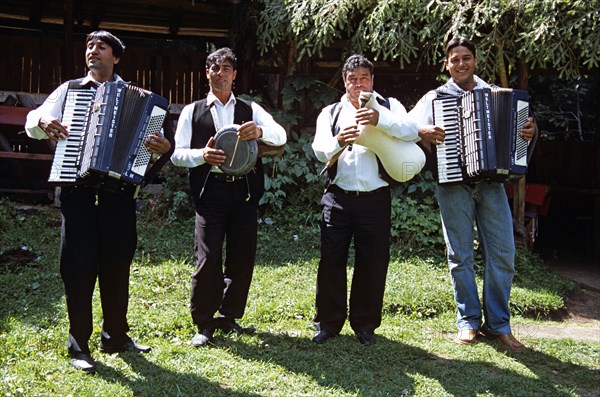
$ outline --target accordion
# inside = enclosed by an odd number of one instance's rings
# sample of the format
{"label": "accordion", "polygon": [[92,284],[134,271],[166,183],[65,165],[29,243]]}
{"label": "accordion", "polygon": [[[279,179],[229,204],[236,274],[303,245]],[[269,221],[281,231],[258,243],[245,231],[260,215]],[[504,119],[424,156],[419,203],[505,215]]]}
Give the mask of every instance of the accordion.
{"label": "accordion", "polygon": [[164,98],[123,81],[105,82],[94,91],[89,89],[69,89],[63,112],[62,123],[69,126],[69,135],[66,140],[58,140],[48,182],[59,184],[70,184],[89,181],[92,176],[103,177],[111,177],[133,185],[138,185],[142,183],[152,155],[145,146],[144,142],[150,134],[159,133],[166,118],[168,101]]}
{"label": "accordion", "polygon": [[444,128],[446,137],[442,144],[437,146],[438,182],[444,184],[471,182],[486,179],[503,182],[515,176],[524,175],[527,169],[529,143],[518,134],[529,116],[529,104],[527,91],[492,87],[494,88],[477,88],[460,96],[443,96],[433,100],[433,112],[434,124]]}

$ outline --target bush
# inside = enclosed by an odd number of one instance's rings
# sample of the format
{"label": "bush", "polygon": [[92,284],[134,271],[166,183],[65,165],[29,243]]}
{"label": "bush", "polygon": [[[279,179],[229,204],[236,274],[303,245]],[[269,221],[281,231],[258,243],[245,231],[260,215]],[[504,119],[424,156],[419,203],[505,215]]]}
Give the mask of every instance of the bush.
{"label": "bush", "polygon": [[186,220],[194,216],[194,207],[189,188],[188,169],[174,166],[169,161],[162,170],[160,175],[162,188],[159,193],[155,195],[149,194],[143,194],[139,197],[144,201],[144,209],[143,214],[147,216],[147,220],[157,219],[162,221],[173,222],[179,220]]}
{"label": "bush", "polygon": [[323,192],[323,178],[319,175],[320,169],[316,168],[321,164],[316,158],[311,146],[313,136],[309,134],[298,135],[292,131],[292,139],[288,140],[285,152],[282,157],[264,158],[263,162],[265,166],[265,193],[261,200],[265,214],[278,219],[282,222],[293,224],[311,224],[318,220],[320,216],[319,206],[320,198]]}
{"label": "bush", "polygon": [[411,181],[401,184],[393,189],[392,202],[392,240],[410,251],[417,250],[439,251],[443,252],[445,245],[443,237],[439,212],[435,196],[435,189],[436,183],[430,171],[426,171],[414,177]]}

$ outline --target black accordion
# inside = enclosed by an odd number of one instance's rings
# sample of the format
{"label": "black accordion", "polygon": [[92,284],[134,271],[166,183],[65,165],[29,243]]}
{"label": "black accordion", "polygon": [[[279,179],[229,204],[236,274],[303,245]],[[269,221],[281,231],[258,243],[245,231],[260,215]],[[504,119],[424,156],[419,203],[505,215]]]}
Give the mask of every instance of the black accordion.
{"label": "black accordion", "polygon": [[444,142],[437,146],[438,182],[444,184],[471,182],[487,179],[501,182],[526,173],[528,158],[528,142],[519,134],[529,115],[529,99],[527,91],[494,87],[488,88],[477,88],[460,96],[442,96],[433,100],[433,112],[434,124],[444,128],[446,135]]}
{"label": "black accordion", "polygon": [[94,175],[99,178],[108,177],[115,178],[129,184],[138,185],[142,183],[152,155],[145,146],[144,142],[150,134],[160,133],[165,120],[169,103],[166,99],[129,83],[119,82],[105,82],[94,91],[89,89],[68,89],[67,96],[63,112],[62,123],[69,126],[69,135],[66,140],[58,140],[48,182],[59,184],[70,184],[89,181]]}

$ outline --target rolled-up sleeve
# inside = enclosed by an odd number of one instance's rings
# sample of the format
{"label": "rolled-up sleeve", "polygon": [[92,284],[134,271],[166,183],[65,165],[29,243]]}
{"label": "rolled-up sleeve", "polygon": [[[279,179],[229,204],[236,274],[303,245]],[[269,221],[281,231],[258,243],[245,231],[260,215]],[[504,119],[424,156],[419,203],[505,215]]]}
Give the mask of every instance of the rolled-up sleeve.
{"label": "rolled-up sleeve", "polygon": [[175,166],[191,168],[204,164],[205,162],[203,155],[204,153],[204,149],[191,148],[192,130],[192,119],[194,108],[194,104],[190,104],[183,108],[177,123],[177,127],[175,135],[175,149],[171,157],[171,161]]}
{"label": "rolled-up sleeve", "polygon": [[65,100],[68,87],[68,83],[64,83],[60,86],[49,95],[42,105],[28,113],[26,118],[25,129],[28,136],[35,139],[47,139],[48,137],[42,128],[39,127],[39,122],[41,117],[54,118],[60,120],[62,119],[63,104]]}
{"label": "rolled-up sleeve", "polygon": [[413,108],[409,113],[410,119],[414,122],[420,127],[420,126],[433,124],[433,114],[432,101],[437,97],[435,91],[429,91],[417,102]]}
{"label": "rolled-up sleeve", "polygon": [[263,108],[255,102],[252,102],[253,120],[255,124],[261,127],[262,131],[262,137],[259,139],[266,144],[272,146],[279,146],[285,144],[287,140],[287,134],[284,128],[274,120],[274,118]]}
{"label": "rolled-up sleeve", "polygon": [[409,117],[405,108],[399,101],[394,98],[389,98],[390,104],[390,110],[382,106],[377,109],[379,112],[379,120],[377,126],[377,128],[388,134],[401,140],[413,142],[419,140],[418,131],[418,125]]}
{"label": "rolled-up sleeve", "polygon": [[318,160],[325,163],[332,158],[335,153],[341,149],[337,139],[332,133],[331,128],[331,109],[333,105],[329,105],[323,109],[317,119],[315,136],[312,144],[312,148]]}

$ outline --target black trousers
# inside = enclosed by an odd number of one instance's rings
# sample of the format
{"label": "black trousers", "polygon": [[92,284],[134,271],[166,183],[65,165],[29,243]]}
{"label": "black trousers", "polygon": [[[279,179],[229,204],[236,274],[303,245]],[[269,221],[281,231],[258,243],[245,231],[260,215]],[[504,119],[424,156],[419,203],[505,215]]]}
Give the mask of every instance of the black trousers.
{"label": "black trousers", "polygon": [[137,241],[135,203],[133,191],[119,192],[110,192],[82,186],[62,188],[61,197],[62,229],[60,259],[60,273],[64,283],[70,327],[69,350],[89,352],[88,343],[93,328],[92,319],[92,298],[96,282],[98,278],[103,316],[103,330],[112,336],[120,336],[129,330],[126,317],[128,307],[130,266],[135,253]]}
{"label": "black trousers", "polygon": [[[204,192],[196,207],[195,246],[196,269],[192,276],[191,295],[191,314],[194,324],[200,329],[212,327],[214,323],[213,317],[217,311],[224,317],[241,318],[244,313],[253,273],[257,239],[257,200],[248,199],[248,185],[245,178],[231,182],[216,179],[213,175],[209,175]],[[223,261],[223,250],[226,256]]]}
{"label": "black trousers", "polygon": [[374,331],[381,323],[381,315],[389,258],[391,221],[391,198],[389,189],[382,189],[370,195],[353,197],[332,186],[322,197],[321,246],[321,255],[317,278],[316,309],[315,323],[318,329],[335,334],[340,332],[347,316],[347,266],[350,244],[354,240],[355,261],[349,301],[349,319],[351,328],[356,332],[365,331]]}

